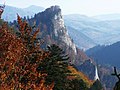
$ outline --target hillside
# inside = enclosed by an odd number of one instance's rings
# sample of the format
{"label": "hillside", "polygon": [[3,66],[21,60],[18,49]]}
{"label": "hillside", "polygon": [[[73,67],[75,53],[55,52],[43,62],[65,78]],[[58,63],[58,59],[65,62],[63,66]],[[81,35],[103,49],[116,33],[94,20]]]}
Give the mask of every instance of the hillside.
{"label": "hillside", "polygon": [[72,38],[76,45],[76,46],[84,51],[90,48],[91,47],[95,46],[96,45],[97,45],[93,40],[81,32],[71,26],[67,26],[67,29],[69,34]]}
{"label": "hillside", "polygon": [[71,71],[73,76],[68,77],[74,79],[75,78],[82,79],[87,85],[89,88],[93,83],[94,81],[89,79],[86,75],[81,72],[76,70],[74,67],[70,66],[68,67]]}
{"label": "hillside", "polygon": [[111,45],[103,46],[97,46],[88,50],[87,52],[86,50],[86,54],[91,57],[95,59],[93,60],[97,60],[97,62],[102,64],[106,64],[119,67],[120,68],[119,64],[120,60],[119,61],[120,55],[119,56],[120,52],[120,48],[119,45],[120,47],[120,42],[118,42]]}
{"label": "hillside", "polygon": [[[65,23],[68,28],[70,28],[68,27],[74,28],[75,32],[80,33],[79,36],[78,38],[77,36],[78,40],[80,36],[81,38],[81,33],[85,35],[84,36],[88,37],[89,38],[85,38],[90,42],[88,42],[90,46],[87,46],[90,48],[98,44],[103,45],[108,45],[116,42],[119,41],[120,38],[119,33],[120,33],[119,28],[120,28],[119,26],[119,22],[120,24],[119,20],[113,20],[101,21],[97,19],[92,18],[94,17],[89,17],[81,15],[68,15],[64,17],[65,19]],[[79,47],[82,47],[80,46],[84,43],[80,44],[79,43]],[[70,34],[72,36],[70,37],[75,37],[75,36]],[[75,42],[76,44],[78,43],[76,42]],[[84,44],[83,46],[85,47]],[[112,33],[109,33],[110,32]]]}
{"label": "hillside", "polygon": [[25,11],[32,12],[34,14],[39,12],[44,11],[44,8],[39,6],[32,5],[30,6],[25,8],[21,8]]}

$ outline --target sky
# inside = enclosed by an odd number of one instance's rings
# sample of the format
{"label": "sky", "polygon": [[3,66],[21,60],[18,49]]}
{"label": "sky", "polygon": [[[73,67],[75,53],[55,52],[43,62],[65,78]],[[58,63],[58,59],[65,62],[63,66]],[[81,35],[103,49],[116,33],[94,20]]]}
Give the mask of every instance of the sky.
{"label": "sky", "polygon": [[67,14],[80,14],[89,16],[93,16],[98,15],[105,14],[120,13],[120,0],[4,0],[0,0],[1,2],[0,1],[1,5],[4,1],[6,1],[7,6],[8,5],[17,7],[22,8],[29,7],[27,6],[34,5],[41,6],[45,8],[47,8],[53,5],[59,5],[62,10],[62,12],[64,15]]}

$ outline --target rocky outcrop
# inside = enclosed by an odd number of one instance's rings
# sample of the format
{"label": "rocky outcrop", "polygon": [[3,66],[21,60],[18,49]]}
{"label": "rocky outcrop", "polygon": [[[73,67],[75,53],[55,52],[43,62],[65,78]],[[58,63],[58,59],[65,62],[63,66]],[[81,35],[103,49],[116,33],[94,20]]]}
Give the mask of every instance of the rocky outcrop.
{"label": "rocky outcrop", "polygon": [[57,39],[59,39],[65,43],[66,43],[67,46],[72,48],[72,51],[73,49],[75,56],[77,53],[76,46],[75,45],[72,41],[68,34],[68,33],[64,24],[64,21],[61,14],[61,10],[60,10],[59,6],[54,6],[50,8],[54,11],[51,12],[58,11],[54,16],[54,18],[52,20],[54,30],[53,28],[54,32],[54,34]]}
{"label": "rocky outcrop", "polygon": [[70,37],[67,30],[65,25],[64,22],[61,12],[61,10],[59,6],[50,6],[52,7],[48,8],[44,11],[35,15],[34,18],[30,19],[29,21],[32,25],[32,21],[33,22],[35,21],[37,26],[40,26],[41,33],[40,33],[39,37],[44,38],[44,46],[47,45],[52,44],[56,44],[63,48],[66,53],[69,54],[71,61],[69,61],[73,64],[77,64],[75,63],[79,64],[82,60],[83,61],[87,59],[87,57],[82,51],[77,48],[73,41]]}

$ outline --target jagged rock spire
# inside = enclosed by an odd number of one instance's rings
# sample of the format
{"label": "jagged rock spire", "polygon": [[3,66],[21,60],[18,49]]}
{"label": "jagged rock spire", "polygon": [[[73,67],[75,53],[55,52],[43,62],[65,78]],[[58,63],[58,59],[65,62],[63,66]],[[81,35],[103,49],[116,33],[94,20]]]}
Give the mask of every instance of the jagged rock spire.
{"label": "jagged rock spire", "polygon": [[97,81],[95,80],[100,80],[98,74],[98,70],[96,65],[95,68],[95,75],[94,80]]}

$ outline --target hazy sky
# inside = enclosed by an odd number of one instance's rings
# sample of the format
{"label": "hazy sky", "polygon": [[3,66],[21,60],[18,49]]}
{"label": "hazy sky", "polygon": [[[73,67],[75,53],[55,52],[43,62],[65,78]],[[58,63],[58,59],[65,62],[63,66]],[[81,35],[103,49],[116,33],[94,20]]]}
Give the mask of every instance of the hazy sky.
{"label": "hazy sky", "polygon": [[[75,13],[82,14],[86,15],[91,16],[102,14],[118,13],[120,13],[120,0],[6,0],[6,4],[9,5],[23,8],[28,6],[30,5],[34,5],[41,6],[46,8],[52,5],[59,5],[61,7],[63,14],[70,14]],[[2,2],[5,0],[0,0],[2,4]]]}

